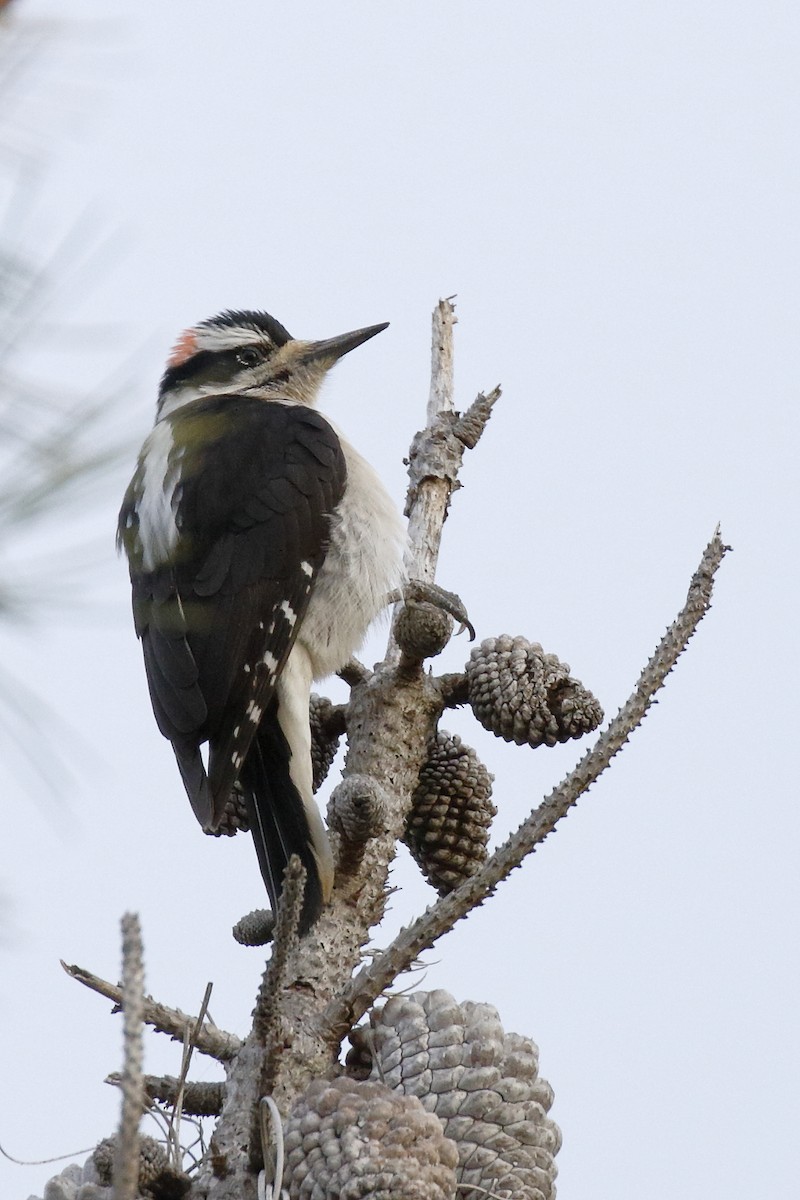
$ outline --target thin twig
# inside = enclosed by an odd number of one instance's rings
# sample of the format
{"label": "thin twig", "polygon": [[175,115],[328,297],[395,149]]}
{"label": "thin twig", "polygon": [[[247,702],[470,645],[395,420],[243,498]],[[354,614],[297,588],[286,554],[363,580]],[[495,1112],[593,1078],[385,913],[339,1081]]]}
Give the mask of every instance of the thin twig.
{"label": "thin twig", "polygon": [[187,1078],[193,1050],[196,1044],[197,1036],[204,1022],[211,996],[213,985],[210,981],[206,987],[203,1000],[197,1017],[184,1038],[181,1069],[168,1132],[174,1169],[178,1171],[182,1170],[182,1158],[180,1140],[180,1122],[184,1098],[184,1086]]}
{"label": "thin twig", "polygon": [[88,1147],[81,1149],[73,1150],[66,1154],[58,1155],[36,1160],[26,1160],[15,1157],[11,1154],[0,1144],[0,1156],[17,1165],[28,1166],[39,1166],[69,1160],[73,1160],[78,1156],[91,1153],[95,1146]]}
{"label": "thin twig", "polygon": [[113,1175],[115,1200],[135,1200],[138,1192],[139,1160],[139,1125],[144,1105],[144,1094],[142,1070],[143,1053],[144,975],[142,941],[139,920],[136,914],[126,913],[121,920],[123,957],[122,974],[123,978],[122,997],[124,1024],[124,1062],[121,1080],[122,1107],[114,1159]]}
{"label": "thin twig", "polygon": [[576,767],[471,878],[436,903],[397,936],[394,942],[348,983],[339,997],[328,1005],[324,1016],[333,1028],[352,1027],[387,986],[425,950],[493,892],[497,885],[533,851],[599,776],[641,722],[658,691],[709,608],[714,576],[727,550],[717,529],[691,582],[685,606],[665,634],[656,651],[640,675],[635,690],[606,729]]}
{"label": "thin twig", "polygon": [[[195,1022],[195,1018],[178,1009],[171,1008],[154,1000],[147,994],[144,998],[143,1022],[181,1042],[185,1040],[187,1026],[191,1026]],[[195,1044],[198,1051],[223,1063],[234,1059],[242,1044],[241,1039],[215,1026],[211,1021],[207,1020],[196,1035]],[[117,985],[112,984],[77,965],[69,965],[62,960],[61,964],[66,973],[87,987],[113,1001],[117,1012],[122,1004],[122,989]]]}

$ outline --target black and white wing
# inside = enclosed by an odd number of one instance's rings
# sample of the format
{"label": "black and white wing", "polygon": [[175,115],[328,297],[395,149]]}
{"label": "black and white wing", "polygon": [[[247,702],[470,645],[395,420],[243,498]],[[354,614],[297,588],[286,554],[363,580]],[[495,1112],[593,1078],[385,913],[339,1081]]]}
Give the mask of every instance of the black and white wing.
{"label": "black and white wing", "polygon": [[[299,629],[328,546],[332,515],[344,492],[347,470],[338,437],[326,420],[311,408],[224,394],[191,402],[166,419],[173,423],[167,476],[178,480],[164,519],[175,521],[169,560],[147,570],[141,535],[141,489],[146,470],[141,464],[120,514],[120,536],[130,559],[136,627],[142,642],[150,693],[159,729],[171,741],[197,818],[204,827],[213,829],[220,818]],[[209,741],[208,775],[200,754],[200,744]]]}

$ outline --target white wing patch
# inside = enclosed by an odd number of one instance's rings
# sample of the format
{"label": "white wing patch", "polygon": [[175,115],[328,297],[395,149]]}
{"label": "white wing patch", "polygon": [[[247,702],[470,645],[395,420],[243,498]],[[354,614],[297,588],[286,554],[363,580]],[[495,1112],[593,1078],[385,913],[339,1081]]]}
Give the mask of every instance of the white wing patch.
{"label": "white wing patch", "polygon": [[142,470],[140,494],[136,500],[135,506],[138,519],[144,571],[151,571],[169,561],[177,543],[179,534],[176,519],[176,492],[180,471],[180,455],[172,454],[175,445],[170,421],[159,421],[154,427],[144,444],[140,460]]}
{"label": "white wing patch", "polygon": [[274,677],[278,668],[278,660],[274,654],[268,650],[263,654],[262,659],[263,663],[267,666],[272,676]]}
{"label": "white wing patch", "polygon": [[297,619],[297,614],[296,612],[287,601],[283,601],[280,606],[280,608],[284,615],[291,629],[293,629]]}

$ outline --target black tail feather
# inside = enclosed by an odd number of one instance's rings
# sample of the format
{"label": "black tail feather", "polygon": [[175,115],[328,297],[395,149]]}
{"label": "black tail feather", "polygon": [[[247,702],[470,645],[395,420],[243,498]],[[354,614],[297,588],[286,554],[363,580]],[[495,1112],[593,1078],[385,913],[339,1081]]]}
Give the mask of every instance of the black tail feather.
{"label": "black tail feather", "polygon": [[292,854],[298,855],[307,872],[305,897],[300,924],[300,932],[305,933],[319,916],[323,902],[322,886],[311,834],[302,798],[290,776],[290,749],[277,719],[277,702],[274,698],[262,719],[242,769],[240,779],[260,868],[270,899],[273,913],[277,913],[277,907],[283,885],[284,870]]}
{"label": "black tail feather", "polygon": [[209,782],[199,748],[194,740],[188,740],[185,744],[175,740],[172,745],[185,788],[196,817],[204,829],[209,827],[213,813],[213,804]]}

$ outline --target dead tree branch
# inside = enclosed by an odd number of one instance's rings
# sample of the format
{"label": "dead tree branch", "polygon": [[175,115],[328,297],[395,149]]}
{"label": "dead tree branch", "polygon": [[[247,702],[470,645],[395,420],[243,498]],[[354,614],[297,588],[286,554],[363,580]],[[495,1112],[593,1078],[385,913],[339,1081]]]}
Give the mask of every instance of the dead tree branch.
{"label": "dead tree branch", "polygon": [[[406,557],[406,573],[409,580],[434,583],[443,528],[452,494],[459,487],[458,478],[465,448],[475,448],[501,392],[497,386],[486,396],[480,394],[463,417],[454,412],[454,384],[453,379],[455,310],[451,299],[439,300],[432,319],[432,356],[431,383],[426,416],[426,428],[413,437],[409,455],[409,483],[405,512],[408,519],[408,549]],[[396,663],[400,656],[392,631],[387,652],[387,663]]]}
{"label": "dead tree branch", "polygon": [[336,1028],[356,1023],[386,987],[411,966],[418,956],[491,894],[498,884],[540,844],[601,774],[642,721],[659,690],[709,608],[714,577],[727,549],[717,528],[692,579],[685,605],[665,634],[656,651],[642,671],[634,691],[607,728],[574,769],[470,879],[428,909],[413,924],[402,931],[390,947],[359,972],[326,1011],[326,1019]]}
{"label": "dead tree branch", "polygon": [[[154,1000],[151,996],[145,995],[143,999],[143,1022],[179,1042],[184,1042],[187,1028],[193,1029],[196,1019],[180,1010],[172,1008]],[[198,1051],[223,1063],[234,1059],[242,1044],[239,1038],[217,1027],[208,1019],[197,1032],[195,1038],[195,1046]],[[65,963],[62,959],[61,964],[68,975],[90,989],[114,1002],[114,1011],[120,1011],[123,1003],[123,991],[121,987],[104,980],[78,965]]]}
{"label": "dead tree branch", "polygon": [[434,582],[442,533],[452,494],[459,487],[458,478],[465,447],[474,448],[501,392],[496,386],[486,398],[480,394],[463,418],[454,412],[454,385],[453,378],[455,309],[450,299],[439,300],[432,319],[432,378],[426,416],[426,428],[414,437],[409,454],[409,486],[406,503],[408,522],[409,550],[407,564],[409,579]]}

